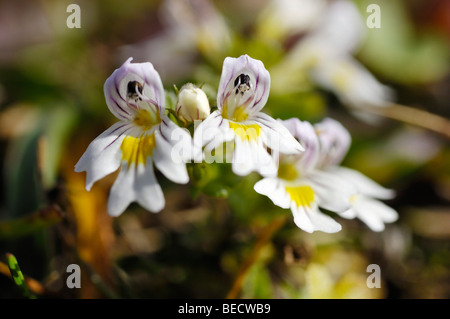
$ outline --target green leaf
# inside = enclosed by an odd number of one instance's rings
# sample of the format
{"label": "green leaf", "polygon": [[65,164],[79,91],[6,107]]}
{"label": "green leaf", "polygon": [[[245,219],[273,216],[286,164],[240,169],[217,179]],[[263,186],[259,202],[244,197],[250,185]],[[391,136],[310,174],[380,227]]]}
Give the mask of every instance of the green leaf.
{"label": "green leaf", "polygon": [[260,261],[252,266],[246,278],[243,288],[243,297],[245,298],[268,299],[273,298],[272,283],[270,275],[268,270],[265,264]]}
{"label": "green leaf", "polygon": [[[411,20],[408,16],[405,1],[376,0],[372,2],[379,5],[381,9],[381,28],[367,29],[367,37],[358,55],[364,64],[380,75],[387,78],[407,85],[428,83],[439,79],[446,75],[449,69],[448,58],[448,45],[443,37],[425,30],[419,33],[415,30]],[[365,12],[367,4],[363,2],[360,7],[364,17],[370,15]]]}
{"label": "green leaf", "polygon": [[41,184],[39,178],[38,162],[37,158],[38,148],[38,142],[41,135],[41,128],[36,128],[28,134],[12,139],[8,146],[6,157],[3,169],[5,170],[4,181],[6,193],[7,210],[6,218],[15,218],[23,216],[38,209],[44,202],[44,195],[41,188]]}
{"label": "green leaf", "polygon": [[21,237],[29,235],[52,226],[58,223],[62,220],[62,213],[57,207],[51,206],[52,207],[47,207],[29,215],[16,219],[12,220],[0,221],[0,239],[8,239]]}
{"label": "green leaf", "polygon": [[57,180],[58,171],[62,152],[64,151],[68,141],[78,119],[78,114],[74,108],[59,105],[54,107],[45,121],[45,126],[43,135],[45,139],[45,149],[40,151],[45,152],[43,160],[41,157],[41,176],[43,185],[47,189],[54,187]]}

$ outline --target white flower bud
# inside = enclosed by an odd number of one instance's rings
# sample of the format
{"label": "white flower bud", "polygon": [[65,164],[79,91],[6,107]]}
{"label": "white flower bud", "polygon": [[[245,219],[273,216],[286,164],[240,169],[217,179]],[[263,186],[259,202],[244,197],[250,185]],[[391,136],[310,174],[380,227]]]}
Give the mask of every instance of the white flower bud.
{"label": "white flower bud", "polygon": [[183,120],[188,122],[192,122],[195,120],[203,120],[210,115],[210,107],[208,99],[204,91],[190,83],[186,83],[181,89],[179,93],[178,98],[176,109],[178,116]]}

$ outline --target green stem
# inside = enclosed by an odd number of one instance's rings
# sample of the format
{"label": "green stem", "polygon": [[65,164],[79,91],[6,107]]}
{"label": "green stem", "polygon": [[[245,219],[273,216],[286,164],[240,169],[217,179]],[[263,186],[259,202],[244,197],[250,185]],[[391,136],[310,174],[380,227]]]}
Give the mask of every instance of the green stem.
{"label": "green stem", "polygon": [[17,260],[13,254],[8,253],[6,254],[7,262],[8,266],[12,277],[16,285],[17,285],[21,292],[24,297],[30,299],[36,299],[36,297],[30,290],[21,271],[18,263]]}

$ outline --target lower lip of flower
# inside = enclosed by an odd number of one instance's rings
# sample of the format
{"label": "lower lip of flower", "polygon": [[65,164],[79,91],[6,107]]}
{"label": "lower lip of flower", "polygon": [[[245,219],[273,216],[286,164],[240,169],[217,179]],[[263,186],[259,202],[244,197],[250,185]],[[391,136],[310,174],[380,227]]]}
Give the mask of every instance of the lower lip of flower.
{"label": "lower lip of flower", "polygon": [[292,201],[294,201],[298,208],[299,207],[311,207],[313,202],[315,201],[315,195],[313,190],[310,186],[304,185],[300,186],[288,186],[285,188],[287,193],[288,193]]}
{"label": "lower lip of flower", "polygon": [[230,120],[229,125],[230,129],[232,129],[237,136],[243,141],[256,141],[260,135],[261,131],[261,127],[260,126],[256,124],[252,124],[246,125],[238,123],[232,122]]}
{"label": "lower lip of flower", "polygon": [[128,136],[123,139],[121,146],[122,156],[122,160],[127,162],[129,166],[132,164],[138,165],[139,164],[145,165],[148,156],[152,156],[156,144],[155,142],[155,138],[154,133],[150,135],[143,134],[139,137]]}

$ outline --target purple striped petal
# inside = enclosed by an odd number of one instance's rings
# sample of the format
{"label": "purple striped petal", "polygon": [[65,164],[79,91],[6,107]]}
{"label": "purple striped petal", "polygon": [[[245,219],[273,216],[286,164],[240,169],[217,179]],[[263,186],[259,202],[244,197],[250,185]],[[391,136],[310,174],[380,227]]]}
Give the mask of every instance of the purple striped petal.
{"label": "purple striped petal", "polygon": [[116,69],[106,81],[104,85],[104,92],[107,105],[111,112],[118,118],[122,120],[131,120],[135,114],[137,110],[141,108],[143,104],[149,105],[158,108],[161,114],[164,110],[165,102],[163,85],[160,77],[158,73],[150,62],[142,63],[131,63],[132,58],[129,58],[120,68]]}
{"label": "purple striped petal", "polygon": [[348,151],[351,143],[351,137],[348,131],[337,121],[330,118],[325,118],[323,121],[314,125],[320,143],[321,151],[320,166],[336,165],[340,164]]}
{"label": "purple striped petal", "polygon": [[[218,92],[217,101],[218,108],[221,112],[223,108],[226,104],[231,115],[236,107],[244,107],[249,114],[253,114],[261,110],[267,102],[270,88],[270,74],[265,68],[263,63],[259,60],[253,59],[247,55],[243,55],[238,58],[227,57],[224,61]],[[243,85],[241,91],[238,85]],[[248,82],[244,82],[243,79],[247,79]],[[247,86],[243,84],[248,84]]]}

